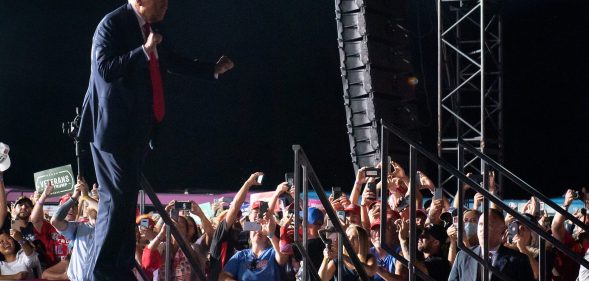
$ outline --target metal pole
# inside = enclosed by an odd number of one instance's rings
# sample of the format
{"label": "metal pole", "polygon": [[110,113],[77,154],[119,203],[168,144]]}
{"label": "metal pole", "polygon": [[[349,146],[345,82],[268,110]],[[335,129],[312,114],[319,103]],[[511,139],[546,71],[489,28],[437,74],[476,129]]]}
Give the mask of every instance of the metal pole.
{"label": "metal pole", "polygon": [[389,136],[388,132],[382,124],[382,118],[381,121],[381,184],[381,192],[380,196],[381,202],[380,223],[380,242],[381,244],[385,243],[386,239],[387,223],[387,219],[386,221],[389,206],[388,205],[388,174],[390,163],[388,157],[388,144]]}
{"label": "metal pole", "polygon": [[[502,37],[503,33],[502,24],[502,18],[501,14],[497,14],[498,34],[498,59],[497,57],[498,63],[499,80],[498,83],[498,122],[497,126],[498,130],[498,145],[499,155],[498,159],[500,163],[504,163],[503,142],[503,133],[504,135],[503,126],[503,42]],[[503,174],[499,173],[496,184],[496,189],[500,195],[503,194]]]}
{"label": "metal pole", "polygon": [[[462,245],[463,241],[463,235],[464,223],[463,219],[464,207],[464,191],[462,187],[463,182],[457,177],[458,183],[458,198],[454,198],[454,200],[458,200],[458,206],[457,210],[458,216],[458,222],[456,231],[457,235],[457,246]],[[459,143],[458,145],[458,166],[461,172],[463,172],[464,149]]]}
{"label": "metal pole", "polygon": [[301,190],[300,186],[301,182],[300,176],[300,166],[299,157],[300,146],[293,146],[294,154],[294,178],[295,192],[294,203],[295,221],[294,228],[295,226],[294,237],[294,242],[300,242],[300,238],[298,229],[301,227],[300,224],[301,223],[299,214],[297,213],[301,210],[300,201],[300,190]]}
{"label": "metal pole", "polygon": [[337,280],[344,280],[342,279],[343,275],[343,237],[342,233],[338,233],[338,254],[337,273]]}
{"label": "metal pole", "polygon": [[139,192],[139,196],[140,202],[139,206],[140,210],[140,214],[144,214],[145,212],[145,193],[143,189],[140,189]]}
{"label": "metal pole", "polygon": [[[409,268],[409,281],[416,281],[415,269],[416,258],[417,252],[417,236],[416,213],[416,184],[414,180],[410,180],[410,218],[409,241],[409,249],[410,253]],[[413,146],[410,146],[410,179],[415,179],[416,173],[416,152]]]}
{"label": "metal pole", "polygon": [[[483,255],[483,259],[485,263],[483,272],[483,276],[482,281],[489,281],[489,270],[488,265],[492,264],[489,258],[489,240],[488,242],[489,234],[489,218],[490,220],[489,211],[489,200],[484,196],[483,205],[484,227]],[[482,188],[487,190],[486,179],[486,173],[484,167],[482,172],[484,173],[483,177]],[[485,164],[483,162],[483,167]]]}
{"label": "metal pole", "polygon": [[171,231],[170,227],[166,227],[166,234],[165,255],[165,279],[166,281],[170,281],[172,280],[171,269],[171,260],[172,262],[171,253]]}
{"label": "metal pole", "polygon": [[[303,247],[307,253],[308,251],[308,191],[307,168],[306,164],[302,166],[302,174],[303,196],[303,216],[302,220],[303,224]],[[303,261],[303,272],[304,280],[307,280],[309,277],[308,272],[309,268],[307,263],[311,261]]]}
{"label": "metal pole", "polygon": [[545,240],[541,237],[539,237],[539,281],[546,281],[547,279],[547,272],[546,253],[546,244]]}
{"label": "metal pole", "polygon": [[[437,122],[437,132],[438,136],[437,143],[438,157],[443,158],[443,151],[442,134],[443,130],[442,125],[442,63],[443,65],[442,56],[442,35],[443,31],[441,17],[442,19],[441,2],[443,0],[436,0],[437,8],[437,26],[438,30],[437,37],[438,64],[437,74]],[[438,186],[442,186],[443,172],[443,168],[438,164]]]}

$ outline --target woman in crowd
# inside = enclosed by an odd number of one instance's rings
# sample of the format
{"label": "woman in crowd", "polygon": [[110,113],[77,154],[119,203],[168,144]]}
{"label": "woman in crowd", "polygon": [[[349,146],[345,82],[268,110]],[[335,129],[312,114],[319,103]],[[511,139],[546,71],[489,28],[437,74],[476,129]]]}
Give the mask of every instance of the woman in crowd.
{"label": "woman in crowd", "polygon": [[[356,254],[363,266],[368,276],[372,278],[376,272],[377,266],[375,257],[369,253],[371,243],[367,231],[359,225],[351,224],[346,230],[346,234]],[[337,268],[337,245],[332,244],[329,248],[326,248],[324,252],[324,258],[319,271],[319,275],[323,281],[328,281],[335,277],[335,280],[339,281],[336,276]],[[343,270],[342,279],[346,281],[351,280],[358,280],[359,276],[354,265],[351,261],[349,253],[344,248],[343,263],[344,265]]]}
{"label": "woman in crowd", "polygon": [[35,278],[35,272],[40,273],[40,265],[38,255],[34,250],[34,249],[23,237],[19,231],[11,230],[11,235],[6,233],[0,233],[0,279],[7,280],[23,280]]}

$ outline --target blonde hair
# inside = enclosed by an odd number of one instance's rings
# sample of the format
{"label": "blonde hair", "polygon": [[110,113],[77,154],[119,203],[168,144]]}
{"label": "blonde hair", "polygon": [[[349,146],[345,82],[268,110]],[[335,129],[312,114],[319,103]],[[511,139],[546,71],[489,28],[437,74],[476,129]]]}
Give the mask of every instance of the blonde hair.
{"label": "blonde hair", "polygon": [[354,233],[358,235],[358,249],[357,253],[356,253],[361,262],[367,262],[369,255],[369,249],[371,244],[369,235],[367,231],[363,228],[360,226],[356,224],[350,224],[346,230],[346,234],[350,234]]}
{"label": "blonde hair", "polygon": [[222,212],[218,214],[214,219],[213,217],[212,223],[215,228],[224,220],[225,220],[227,214],[229,210],[223,210]]}

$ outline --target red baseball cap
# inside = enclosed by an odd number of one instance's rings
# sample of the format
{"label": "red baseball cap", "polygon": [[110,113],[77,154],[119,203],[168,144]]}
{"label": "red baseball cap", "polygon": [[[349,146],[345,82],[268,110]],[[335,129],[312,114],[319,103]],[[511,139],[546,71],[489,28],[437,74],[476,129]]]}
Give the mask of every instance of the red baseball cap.
{"label": "red baseball cap", "polygon": [[260,207],[261,201],[255,201],[255,203],[254,201],[250,207],[251,210],[255,209],[259,209]]}
{"label": "red baseball cap", "polygon": [[361,209],[359,208],[361,207],[355,204],[351,204],[347,206],[346,207],[344,210],[346,213],[353,213],[360,214]]}
{"label": "red baseball cap", "polygon": [[61,205],[68,201],[71,197],[71,195],[72,194],[68,193],[64,195],[60,198],[59,203],[59,205]]}

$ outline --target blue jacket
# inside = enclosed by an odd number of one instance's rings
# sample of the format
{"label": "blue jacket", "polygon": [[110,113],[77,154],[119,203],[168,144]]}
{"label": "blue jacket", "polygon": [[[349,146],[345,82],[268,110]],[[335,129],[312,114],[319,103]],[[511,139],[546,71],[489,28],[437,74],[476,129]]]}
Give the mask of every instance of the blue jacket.
{"label": "blue jacket", "polygon": [[[91,73],[88,87],[83,103],[81,124],[78,136],[81,141],[93,142],[99,149],[110,152],[146,146],[149,141],[154,121],[152,105],[153,101],[148,59],[142,48],[144,40],[135,12],[130,4],[126,4],[106,15],[99,24],[94,34],[91,55]],[[213,78],[214,64],[201,62],[181,57],[174,52],[164,33],[157,31],[163,34],[164,39],[157,47],[159,59],[160,71],[164,84],[164,94],[170,94],[165,91],[165,73],[172,73]]]}

